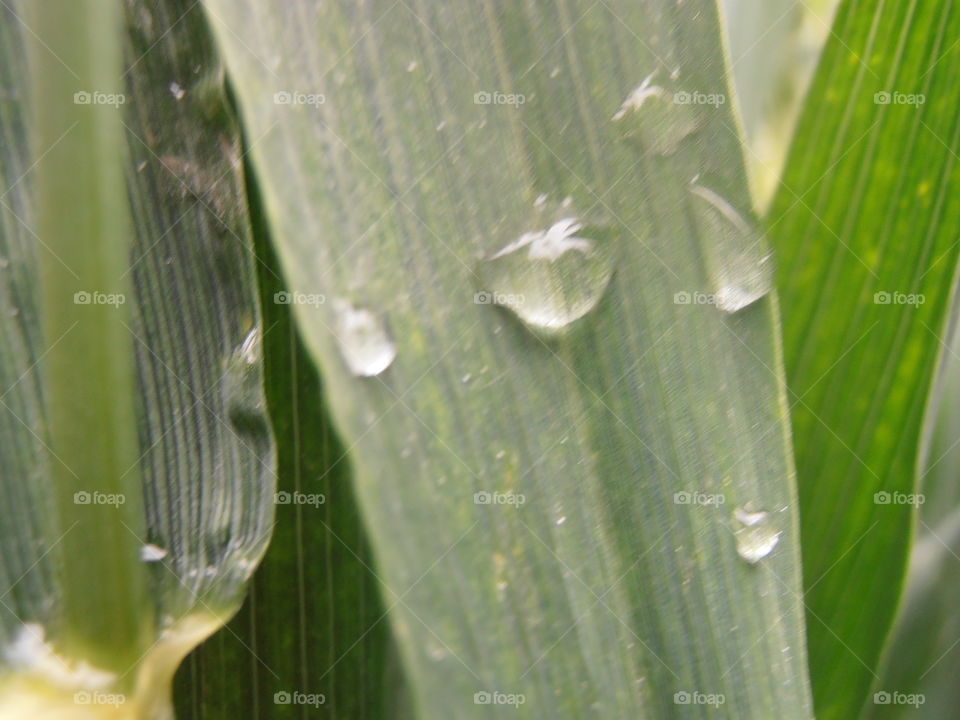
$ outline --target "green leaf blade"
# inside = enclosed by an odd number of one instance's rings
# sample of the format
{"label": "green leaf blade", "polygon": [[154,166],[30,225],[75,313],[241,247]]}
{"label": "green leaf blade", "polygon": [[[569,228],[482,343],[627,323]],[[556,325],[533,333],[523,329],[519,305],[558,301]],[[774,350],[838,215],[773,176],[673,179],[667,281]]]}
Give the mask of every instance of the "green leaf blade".
{"label": "green leaf blade", "polygon": [[[769,222],[779,261],[785,321],[784,341],[796,441],[813,684],[818,718],[846,718],[857,714],[868,692],[899,597],[911,536],[913,509],[896,498],[915,493],[919,452],[933,373],[943,348],[941,341],[957,259],[953,230],[959,217],[949,198],[955,192],[958,127],[951,99],[956,93],[956,55],[948,39],[956,32],[958,19],[948,7],[919,4],[847,3],[839,11],[833,38],[828,42]],[[909,97],[919,94],[926,102],[908,105]],[[890,493],[890,504],[875,498],[875,493]]]}
{"label": "green leaf blade", "polygon": [[[520,716],[679,717],[712,709],[676,701],[675,692],[725,695],[727,711],[746,717],[809,717],[789,449],[772,299],[760,301],[731,318],[710,307],[676,305],[675,293],[703,289],[708,282],[699,250],[687,185],[703,169],[718,176],[718,188],[738,207],[750,206],[730,119],[720,113],[671,157],[656,157],[626,145],[609,119],[659,61],[699,68],[709,88],[724,85],[714,6],[615,3],[609,8],[570,3],[501,9],[486,5],[293,4],[281,15],[252,4],[210,2],[205,4],[235,83],[272,232],[292,291],[348,300],[382,315],[399,349],[393,364],[378,378],[355,378],[343,363],[330,304],[295,307],[296,316],[328,387],[332,415],[353,457],[358,495],[387,591],[385,597],[421,714],[427,717],[481,717],[493,708],[474,703],[477,692],[525,697]],[[538,338],[502,309],[473,302],[482,285],[476,263],[513,241],[540,192],[613,215],[621,252],[614,277],[598,307],[558,339]],[[756,568],[737,557],[731,519],[733,506],[754,503],[773,514],[782,533],[774,552]],[[722,509],[674,503],[677,491],[724,492],[729,504]],[[476,104],[474,94],[497,92],[526,98],[521,108]],[[316,106],[273,102],[276,93],[324,96]],[[477,504],[474,493],[498,493],[522,506]]]}

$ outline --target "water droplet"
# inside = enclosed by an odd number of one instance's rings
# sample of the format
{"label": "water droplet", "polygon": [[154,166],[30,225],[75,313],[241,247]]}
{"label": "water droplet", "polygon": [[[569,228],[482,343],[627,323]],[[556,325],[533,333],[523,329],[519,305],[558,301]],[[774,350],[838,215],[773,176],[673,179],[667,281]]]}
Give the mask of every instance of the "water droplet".
{"label": "water droplet", "polygon": [[240,359],[249,365],[253,365],[259,362],[261,355],[261,337],[259,327],[254,327],[245,338],[238,350],[238,354]]}
{"label": "water droplet", "polygon": [[415,60],[411,60],[406,67],[406,72],[411,73],[415,71],[418,67],[418,62]]}
{"label": "water droplet", "polygon": [[730,203],[712,189],[699,184],[692,184],[689,189],[693,197],[694,213],[716,306],[726,312],[736,312],[751,304],[771,291],[773,286],[772,255],[762,232]]}
{"label": "water droplet", "polygon": [[225,389],[227,415],[236,431],[244,435],[246,444],[255,446],[269,442],[269,430],[266,418],[265,404],[263,399],[261,366],[262,346],[261,332],[259,326],[254,326],[244,337],[241,343],[231,352],[226,361]]}
{"label": "water droplet", "polygon": [[333,302],[336,318],[334,331],[342,355],[351,373],[357,376],[370,377],[378,375],[388,368],[396,356],[396,347],[387,332],[381,320],[371,311],[354,307],[345,300],[338,299]]}
{"label": "water droplet", "polygon": [[186,95],[186,91],[175,81],[171,81],[169,85],[169,89],[174,98],[179,101]]}
{"label": "water droplet", "polygon": [[733,515],[735,527],[735,535],[737,551],[741,558],[752,564],[756,563],[767,556],[779,542],[781,533],[774,525],[772,516],[768,512],[750,509],[750,506],[734,509]]}
{"label": "water droplet", "polygon": [[494,303],[509,308],[525,323],[535,329],[555,332],[561,330],[596,307],[604,293],[613,274],[615,251],[611,226],[605,222],[582,217],[573,210],[570,197],[558,204],[551,204],[543,195],[534,202],[534,222],[518,238],[500,249],[482,263],[481,274],[486,286],[477,296],[477,302]]}
{"label": "water droplet", "polygon": [[156,545],[148,543],[141,546],[139,554],[140,560],[144,562],[157,562],[169,555],[167,550]]}
{"label": "water droplet", "polygon": [[673,80],[668,79],[662,86],[653,82],[658,73],[654,72],[649,75],[626,97],[621,106],[611,119],[618,124],[623,139],[638,142],[642,149],[647,149],[659,155],[671,155],[677,150],[681,141],[702,127],[706,119],[701,106],[684,101],[685,95],[673,87]]}
{"label": "water droplet", "polygon": [[558,518],[557,518],[555,522],[556,525],[558,526],[562,525],[566,522],[567,518],[566,516],[562,516]]}

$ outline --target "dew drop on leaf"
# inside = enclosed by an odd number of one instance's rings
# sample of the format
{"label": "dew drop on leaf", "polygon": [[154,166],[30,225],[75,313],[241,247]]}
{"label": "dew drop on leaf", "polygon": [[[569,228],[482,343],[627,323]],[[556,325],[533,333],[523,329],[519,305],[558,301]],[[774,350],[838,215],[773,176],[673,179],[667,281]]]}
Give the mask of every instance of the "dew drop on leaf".
{"label": "dew drop on leaf", "polygon": [[662,82],[657,79],[658,73],[654,71],[626,96],[621,106],[611,118],[616,124],[622,139],[639,144],[642,150],[649,150],[658,155],[671,155],[677,150],[682,140],[697,131],[704,125],[706,117],[701,106],[684,101],[684,93],[675,91],[672,80],[667,78]]}
{"label": "dew drop on leaf", "polygon": [[396,347],[380,318],[369,310],[355,307],[346,300],[336,299],[333,304],[335,315],[334,333],[341,353],[348,368],[353,375],[364,377],[372,377],[380,374],[390,366],[396,356]]}
{"label": "dew drop on leaf", "polygon": [[250,443],[254,439],[261,443],[270,437],[262,397],[262,375],[260,364],[262,353],[262,340],[260,326],[253,326],[247,333],[241,343],[232,352],[227,360],[227,370],[225,381],[227,415],[235,430],[248,438],[246,442]]}
{"label": "dew drop on leaf", "polygon": [[553,206],[541,195],[534,206],[533,219],[519,236],[484,260],[479,271],[485,286],[476,296],[476,302],[501,305],[509,309],[533,329],[556,333],[597,307],[613,274],[615,255],[613,233],[608,223],[584,217],[575,211],[569,198]]}
{"label": "dew drop on leaf", "polygon": [[748,506],[736,508],[733,513],[735,538],[737,551],[741,558],[754,565],[770,554],[779,541],[781,533],[775,526],[772,516],[766,511],[754,510]]}
{"label": "dew drop on leaf", "polygon": [[730,203],[712,189],[700,184],[690,184],[695,221],[699,232],[715,305],[721,310],[731,313],[741,310],[770,292],[773,287],[772,255],[763,233]]}

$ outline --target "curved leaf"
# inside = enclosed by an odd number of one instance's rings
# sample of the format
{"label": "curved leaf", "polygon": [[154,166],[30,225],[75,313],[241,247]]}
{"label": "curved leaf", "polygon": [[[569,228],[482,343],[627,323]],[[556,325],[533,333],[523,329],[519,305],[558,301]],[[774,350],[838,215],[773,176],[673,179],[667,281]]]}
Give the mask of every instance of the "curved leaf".
{"label": "curved leaf", "polygon": [[[0,717],[23,717],[42,710],[22,703],[58,703],[57,711],[78,712],[77,701],[130,717],[169,713],[168,682],[183,654],[229,618],[269,538],[272,517],[273,447],[261,388],[260,327],[250,236],[238,163],[239,133],[225,109],[222,78],[204,34],[203,17],[186,3],[127,3],[131,29],[125,90],[100,83],[106,78],[120,79],[120,25],[103,4],[82,2],[5,9],[2,53],[9,62],[11,93],[4,98],[3,207],[0,284],[5,310],[0,320],[4,335],[2,443],[19,449],[3,458],[2,478],[5,495],[19,500],[3,517],[3,672]],[[109,251],[103,244],[129,199],[134,231],[130,250]],[[31,43],[36,108],[42,108],[43,123],[28,119],[22,56],[24,42]],[[128,435],[132,444],[129,463],[112,462],[111,477],[94,471]],[[183,33],[161,53],[152,51],[159,38],[178,22]],[[43,298],[36,293],[39,267],[49,276]],[[27,128],[34,128],[35,155],[27,160]],[[133,640],[121,632],[126,617],[141,635]],[[123,369],[123,357],[136,362],[135,378]],[[109,336],[94,333],[94,322],[111,327]],[[98,56],[98,45],[116,50]]]}

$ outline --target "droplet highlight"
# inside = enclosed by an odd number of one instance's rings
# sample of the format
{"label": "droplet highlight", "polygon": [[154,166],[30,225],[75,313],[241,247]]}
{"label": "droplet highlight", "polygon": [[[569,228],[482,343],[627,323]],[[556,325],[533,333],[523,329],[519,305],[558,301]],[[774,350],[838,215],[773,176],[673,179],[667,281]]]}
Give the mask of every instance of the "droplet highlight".
{"label": "droplet highlight", "polygon": [[532,329],[550,332],[560,331],[595,308],[604,294],[613,274],[615,256],[614,235],[610,226],[596,218],[588,218],[574,211],[570,197],[558,204],[552,204],[543,196],[539,196],[534,204],[533,217],[528,226],[518,237],[494,253],[481,264],[481,274],[485,287],[475,295],[475,302],[482,304],[497,304],[507,308]]}
{"label": "droplet highlight", "polygon": [[740,557],[751,564],[755,564],[769,555],[779,542],[781,532],[776,528],[771,514],[765,511],[755,510],[749,507],[736,508],[733,513],[735,538],[737,551]]}
{"label": "droplet highlight", "polygon": [[154,544],[149,543],[141,546],[139,553],[140,560],[144,562],[158,562],[164,559],[168,554],[167,550]]}
{"label": "droplet highlight", "polygon": [[692,183],[690,187],[695,221],[698,231],[716,307],[725,312],[734,313],[752,304],[770,292],[773,287],[773,270],[772,255],[764,234],[726,199],[705,185]]}
{"label": "droplet highlight", "polygon": [[377,376],[389,367],[396,356],[396,347],[380,318],[369,310],[355,307],[347,301],[339,299],[334,301],[335,323],[334,331],[341,354],[348,368],[353,375],[364,377]]}

